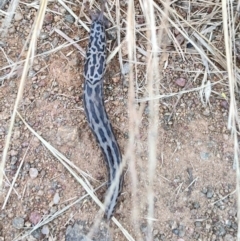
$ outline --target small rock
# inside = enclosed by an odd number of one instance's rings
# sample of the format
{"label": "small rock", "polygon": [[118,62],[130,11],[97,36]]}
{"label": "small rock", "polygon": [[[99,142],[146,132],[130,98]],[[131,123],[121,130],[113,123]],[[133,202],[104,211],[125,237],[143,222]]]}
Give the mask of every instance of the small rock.
{"label": "small rock", "polygon": [[148,232],[147,231],[147,224],[146,223],[142,223],[140,227],[140,230],[144,233]]}
{"label": "small rock", "polygon": [[202,190],[202,193],[206,194],[208,190],[205,186]]}
{"label": "small rock", "polygon": [[54,205],[55,204],[58,204],[60,200],[60,197],[58,192],[56,193],[55,194],[53,200]]}
{"label": "small rock", "polygon": [[53,14],[49,13],[48,12],[45,16],[44,21],[45,24],[52,24],[52,23],[54,19]]}
{"label": "small rock", "polygon": [[11,150],[10,152],[10,156],[17,156],[18,155],[18,151],[14,150]]}
{"label": "small rock", "polygon": [[78,129],[76,127],[68,126],[62,126],[58,128],[58,131],[56,137],[58,146],[59,145],[66,145],[70,147],[74,147],[78,141],[79,139],[78,133]]}
{"label": "small rock", "polygon": [[83,233],[83,227],[81,223],[80,222],[76,222],[78,223],[75,223],[73,227],[69,225],[66,230],[65,241],[90,241],[90,239],[86,237]]}
{"label": "small rock", "polygon": [[74,23],[75,20],[73,16],[69,14],[65,15],[65,20],[70,23],[72,23],[70,24]]}
{"label": "small rock", "polygon": [[107,33],[107,39],[111,40],[115,40],[117,37],[117,28],[112,28],[108,30]]}
{"label": "small rock", "polygon": [[200,206],[199,202],[194,202],[193,205],[194,209],[198,209]]}
{"label": "small rock", "polygon": [[59,41],[58,37],[54,37],[53,41],[52,42],[53,47],[56,47]]}
{"label": "small rock", "polygon": [[227,101],[226,100],[222,100],[224,101],[221,101],[221,107],[227,110],[229,109],[229,105]]}
{"label": "small rock", "polygon": [[118,83],[120,79],[120,76],[116,76],[112,78],[112,79],[114,83]]}
{"label": "small rock", "polygon": [[12,223],[14,227],[14,228],[19,229],[23,228],[24,226],[24,219],[21,217],[15,217],[12,222]]}
{"label": "small rock", "polygon": [[43,99],[45,99],[49,98],[50,94],[50,92],[48,91],[44,91],[42,97],[43,95]]}
{"label": "small rock", "polygon": [[28,221],[26,222],[25,222],[24,226],[28,228],[29,228],[33,225]]}
{"label": "small rock", "polygon": [[211,199],[213,197],[214,191],[211,189],[208,190],[206,195],[208,199]]}
{"label": "small rock", "polygon": [[41,234],[48,235],[49,233],[49,229],[48,225],[44,225],[42,228],[41,232],[43,233]]}
{"label": "small rock", "polygon": [[38,170],[35,168],[30,168],[29,173],[30,177],[33,179],[35,179],[38,175]]}
{"label": "small rock", "polygon": [[41,216],[37,211],[33,211],[30,215],[29,217],[29,221],[34,225],[35,225],[41,221]]}
{"label": "small rock", "polygon": [[30,70],[29,71],[28,76],[31,78],[35,76],[36,72],[36,71],[32,69]]}
{"label": "small rock", "polygon": [[218,228],[218,235],[220,236],[224,236],[226,234],[226,230],[225,229],[221,224]]}
{"label": "small rock", "polygon": [[210,116],[210,112],[209,108],[206,108],[202,113],[203,115],[209,117]]}
{"label": "small rock", "polygon": [[123,67],[122,74],[124,75],[128,74],[130,70],[130,66],[128,62],[124,64]]}
{"label": "small rock", "polygon": [[178,80],[177,78],[175,82],[178,86],[183,87],[184,87],[186,83],[186,80],[183,78],[178,78]]}
{"label": "small rock", "polygon": [[200,152],[200,156],[202,160],[206,160],[209,159],[210,154],[206,152]]}
{"label": "small rock", "polygon": [[18,13],[15,13],[14,19],[15,21],[19,21],[23,19],[23,16],[20,12],[16,12]]}
{"label": "small rock", "polygon": [[179,230],[176,228],[172,230],[172,233],[178,236],[179,234]]}
{"label": "small rock", "polygon": [[49,37],[48,33],[44,32],[41,32],[39,36],[40,39],[44,40],[48,38]]}
{"label": "small rock", "polygon": [[12,156],[11,159],[11,165],[15,165],[17,163],[18,159],[16,156]]}
{"label": "small rock", "polygon": [[201,227],[202,225],[203,224],[199,221],[196,221],[195,224],[196,227]]}
{"label": "small rock", "polygon": [[13,27],[12,27],[7,31],[11,34],[12,34],[16,32],[14,25]]}

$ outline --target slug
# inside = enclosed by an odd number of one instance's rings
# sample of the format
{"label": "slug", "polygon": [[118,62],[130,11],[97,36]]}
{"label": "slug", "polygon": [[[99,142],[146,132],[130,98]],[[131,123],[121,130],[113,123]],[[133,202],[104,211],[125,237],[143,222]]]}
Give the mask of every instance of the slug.
{"label": "slug", "polygon": [[[108,188],[107,195],[111,188],[110,201],[107,201],[104,218],[108,220],[112,217],[117,201],[122,189],[123,181],[123,175],[118,173],[122,159],[120,150],[117,142],[109,119],[105,109],[103,97],[104,96],[103,89],[103,82],[106,65],[107,52],[106,49],[106,40],[105,23],[102,9],[101,13],[94,17],[91,27],[90,32],[89,42],[86,54],[86,59],[84,67],[84,79],[85,77],[84,86],[84,107],[87,120],[90,127],[101,149],[108,168]],[[117,182],[112,189],[111,186],[113,181]]]}

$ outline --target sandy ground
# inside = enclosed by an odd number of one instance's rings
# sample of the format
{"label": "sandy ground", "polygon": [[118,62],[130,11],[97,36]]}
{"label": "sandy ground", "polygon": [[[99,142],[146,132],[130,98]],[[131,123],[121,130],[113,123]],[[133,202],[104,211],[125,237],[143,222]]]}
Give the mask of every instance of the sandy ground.
{"label": "sandy ground", "polygon": [[[237,224],[235,189],[235,172],[233,168],[233,143],[227,127],[228,111],[228,103],[220,94],[228,95],[227,78],[221,83],[214,85],[209,104],[203,106],[198,91],[159,100],[159,130],[157,154],[157,162],[154,181],[154,214],[152,234],[154,241],[221,240],[229,241],[236,240]],[[69,46],[50,54],[41,54],[65,43],[64,39],[52,30],[56,27],[75,40],[80,39],[79,45],[85,49],[87,42],[87,32],[80,26],[76,26],[70,15],[58,3],[50,3],[49,8],[62,14],[47,13],[37,48],[37,56],[33,62],[33,66],[27,78],[22,100],[18,109],[25,121],[39,134],[83,171],[91,176],[88,180],[94,188],[107,181],[107,171],[102,154],[87,124],[83,109],[82,97],[83,91],[83,69],[84,59],[75,47]],[[22,160],[23,164],[6,206],[0,213],[0,240],[21,240],[17,237],[33,227],[42,219],[51,215],[86,194],[85,190],[69,173],[66,169],[28,129],[18,116],[15,122],[13,134],[5,170],[6,176],[1,204],[3,204],[11,182]],[[146,103],[136,144],[135,159],[135,170],[126,165],[124,187],[116,211],[115,216],[125,229],[137,240],[145,240],[147,236],[148,182],[148,145],[147,134],[149,123],[148,117],[149,111]],[[92,199],[87,197],[60,216],[34,232],[22,240],[83,240],[84,236],[91,228],[99,209]],[[116,56],[108,65],[104,84],[106,108],[122,152],[126,152],[129,139],[127,94],[129,79],[128,73],[121,79],[118,59]],[[186,48],[185,61],[173,49],[168,58],[168,64],[160,79],[161,86],[160,93],[168,93],[180,91],[189,83],[189,89],[201,86],[202,74],[195,80],[196,70],[203,70],[201,63],[195,61],[190,50]],[[26,54],[26,49],[20,54],[33,22],[36,10],[22,4],[10,26],[8,38],[0,40],[0,45],[9,58],[8,61],[1,51],[0,66],[4,67],[23,59]],[[0,149],[2,153],[9,126],[11,116],[18,89],[22,68],[20,64],[15,74],[9,79],[3,80],[0,89]],[[107,227],[102,222],[103,227],[96,233],[95,240],[105,240],[108,232],[111,240],[126,240],[122,232],[112,223]],[[144,68],[139,64],[138,87],[144,86]],[[95,193],[103,202],[106,187],[102,187]],[[137,180],[136,198],[132,197],[134,174]],[[1,69],[1,76],[10,73],[11,67]],[[211,74],[211,82],[215,83],[220,80],[218,76]],[[76,5],[72,5],[72,9],[78,16],[80,8]],[[182,88],[178,82],[180,77],[186,82]],[[138,56],[140,61],[144,64],[144,57]],[[108,45],[114,46],[114,39]],[[141,98],[141,92],[137,92]]]}

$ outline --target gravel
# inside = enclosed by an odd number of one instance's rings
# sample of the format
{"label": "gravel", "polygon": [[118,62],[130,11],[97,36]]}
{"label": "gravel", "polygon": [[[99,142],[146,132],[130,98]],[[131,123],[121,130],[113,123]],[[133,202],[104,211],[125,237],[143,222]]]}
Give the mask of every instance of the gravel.
{"label": "gravel", "polygon": [[66,22],[71,23],[71,24],[75,22],[75,20],[73,16],[69,14],[65,15],[65,18]]}
{"label": "gravel", "polygon": [[38,170],[35,168],[30,168],[29,173],[30,177],[33,179],[37,178],[38,174]]}
{"label": "gravel", "polygon": [[15,217],[12,222],[13,227],[17,229],[22,229],[24,226],[24,219],[21,217]]}

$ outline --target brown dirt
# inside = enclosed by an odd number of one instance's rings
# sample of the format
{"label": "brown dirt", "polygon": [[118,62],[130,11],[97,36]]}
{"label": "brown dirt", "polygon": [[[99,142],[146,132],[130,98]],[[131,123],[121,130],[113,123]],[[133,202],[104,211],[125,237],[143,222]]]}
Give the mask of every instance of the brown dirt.
{"label": "brown dirt", "polygon": [[[157,155],[158,156],[154,183],[154,216],[152,233],[155,241],[162,240],[234,240],[236,236],[236,197],[230,194],[235,190],[235,172],[233,168],[233,142],[227,129],[228,108],[225,100],[215,93],[228,93],[227,86],[216,84],[210,99],[210,106],[204,107],[197,92],[183,94],[175,110],[173,108],[179,96],[159,100],[159,137]],[[95,188],[107,180],[107,171],[101,152],[87,124],[84,113],[82,100],[83,74],[82,74],[84,59],[74,47],[70,46],[54,53],[35,58],[31,72],[32,76],[27,78],[23,97],[18,110],[29,125],[46,140],[68,158],[83,171],[91,175],[90,183]],[[64,167],[27,129],[23,122],[17,116],[5,171],[10,184],[24,155],[28,148],[21,170],[5,209],[0,211],[0,237],[6,241],[13,240],[30,226],[35,226],[29,219],[32,212],[36,212],[43,218],[61,209],[86,193],[79,183],[74,179]],[[148,117],[148,105],[146,104],[139,131],[136,156],[137,196],[132,204],[132,172],[127,166],[124,187],[115,216],[136,240],[145,240],[147,235],[148,147],[147,139]],[[128,125],[127,92],[128,78],[126,74],[123,85],[119,75],[118,59],[114,58],[108,66],[104,88],[105,92],[106,108],[113,125],[121,149],[124,154],[128,144]],[[99,209],[90,197],[85,200],[75,205],[66,212],[48,224],[50,232],[48,237],[41,234],[41,230],[32,234],[27,240],[65,240],[66,227],[80,220],[85,222],[86,229],[89,230]],[[164,71],[161,81],[161,93],[177,92],[182,89],[175,82],[177,78],[184,78],[191,83],[191,88],[201,86],[201,77],[192,82],[196,74],[190,70],[202,69],[201,64],[194,62],[191,55],[187,52],[185,61],[173,50],[168,59],[168,66]],[[56,3],[51,3],[48,7],[54,11],[64,12],[63,16],[54,15],[53,21],[44,24],[44,32],[51,35],[38,41],[37,54],[52,49],[52,44],[55,40],[58,46],[66,41],[61,37],[49,30],[56,26],[72,38],[86,39],[87,33],[84,29],[66,21],[64,17],[67,13]],[[12,33],[3,42],[3,49],[13,62],[17,62],[37,10],[21,5],[23,18],[11,23]],[[0,149],[2,153],[19,84],[21,73],[21,66],[15,75],[2,82],[0,89]],[[110,225],[112,240],[126,240],[120,230],[114,225]],[[17,216],[24,219],[24,226],[19,230],[14,227],[13,221]],[[29,168],[36,168],[40,174],[33,180],[29,174]],[[103,201],[106,188],[103,187],[95,193]],[[0,66],[4,67],[8,65],[4,55],[0,55]],[[9,188],[7,180],[4,185],[4,195],[1,200],[2,204]],[[140,68],[139,85],[144,82],[144,70]],[[134,209],[139,210],[137,224],[132,218]],[[60,195],[60,202],[53,205],[53,200],[56,193]],[[1,75],[9,73],[11,68],[1,69]],[[77,43],[85,49],[87,40]],[[79,15],[79,7],[73,6],[74,11]],[[212,82],[219,80],[213,73]],[[172,118],[168,122],[168,117],[173,112]],[[221,202],[213,203],[226,196]]]}

